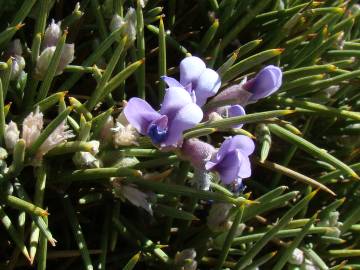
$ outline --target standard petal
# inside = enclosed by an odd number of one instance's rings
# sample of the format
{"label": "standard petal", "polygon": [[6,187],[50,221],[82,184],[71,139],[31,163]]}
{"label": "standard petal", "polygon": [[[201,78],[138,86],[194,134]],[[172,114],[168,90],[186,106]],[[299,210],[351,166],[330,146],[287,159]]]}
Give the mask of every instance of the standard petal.
{"label": "standard petal", "polygon": [[[230,105],[228,109],[227,107],[227,113],[228,117],[234,117],[241,116],[246,114],[244,108],[242,106],[238,105],[232,105],[231,107]],[[233,128],[240,128],[244,125],[242,124],[238,124],[240,125],[234,125]]]}
{"label": "standard petal", "polygon": [[248,82],[248,86],[244,85],[244,87],[249,89],[249,91],[253,94],[250,99],[252,101],[260,99],[268,96],[277,91],[281,87],[282,81],[282,73],[281,69],[275,66],[271,65],[264,68],[258,73],[256,77]]}
{"label": "standard petal", "polygon": [[239,149],[243,154],[248,156],[252,154],[254,152],[255,146],[253,140],[248,137],[244,135],[237,135],[233,137],[232,138],[228,147],[228,151],[231,151],[235,149]]}
{"label": "standard petal", "polygon": [[213,169],[219,173],[221,180],[224,184],[229,184],[231,183],[238,178],[239,173],[241,164],[243,158],[240,152],[236,150],[232,151],[227,153],[227,154],[221,162],[216,165]]}
{"label": "standard petal", "polygon": [[192,99],[190,95],[184,88],[180,87],[171,87],[166,90],[166,91],[162,105],[161,104],[160,114],[167,115],[169,119],[170,122],[172,118],[174,118],[178,111],[187,105],[193,103]]}
{"label": "standard petal", "polygon": [[200,106],[204,105],[206,101],[206,99],[215,95],[219,89],[221,85],[221,82],[219,74],[215,71],[211,69],[208,68],[203,71],[198,79],[195,90],[195,93],[197,97],[197,104]]}
{"label": "standard petal", "polygon": [[190,56],[183,59],[180,64],[180,83],[184,86],[185,86],[197,80],[201,74],[206,68],[206,66],[204,62],[199,58],[194,56]]}
{"label": "standard petal", "polygon": [[183,85],[177,80],[171,77],[165,76],[161,76],[160,78],[166,83],[168,87],[183,87]]}
{"label": "standard petal", "polygon": [[250,161],[248,157],[243,156],[242,161],[240,165],[240,169],[238,175],[239,178],[247,178],[251,176],[251,165]]}
{"label": "standard petal", "polygon": [[203,113],[200,107],[193,103],[190,103],[184,107],[180,110],[178,112],[169,124],[168,136],[166,140],[162,144],[161,146],[167,146],[176,145],[182,138],[182,132],[193,127],[201,121],[203,117]]}
{"label": "standard petal", "polygon": [[148,128],[149,124],[153,121],[157,119],[161,118],[161,114],[160,114],[153,109],[146,101],[139,98],[134,97],[129,100],[125,108],[124,109],[124,113],[126,118],[131,125],[140,133],[144,135],[146,135]]}
{"label": "standard petal", "polygon": [[246,136],[242,135],[235,135],[237,136],[227,138],[222,144],[218,152],[213,161],[217,163],[221,161],[228,153],[237,149],[241,151],[242,154],[248,156],[254,152],[255,146],[253,140]]}

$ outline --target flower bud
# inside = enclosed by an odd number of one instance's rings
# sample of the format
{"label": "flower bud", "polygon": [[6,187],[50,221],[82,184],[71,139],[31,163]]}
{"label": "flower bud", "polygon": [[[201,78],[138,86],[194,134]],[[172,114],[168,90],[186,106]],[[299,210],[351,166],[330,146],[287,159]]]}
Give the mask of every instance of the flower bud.
{"label": "flower bud", "polygon": [[117,14],[113,15],[111,22],[109,27],[112,32],[120,28],[122,28],[121,32],[122,32],[123,36],[127,36],[127,41],[128,45],[131,45],[136,39],[136,26],[137,24],[136,13],[135,9],[130,7],[127,12],[124,18],[123,18]]}
{"label": "flower bud", "polygon": [[303,263],[304,259],[304,255],[303,251],[299,250],[301,249],[295,248],[291,255],[289,259],[289,263],[295,265],[301,265]]}
{"label": "flower bud", "polygon": [[125,16],[126,25],[125,29],[125,33],[128,37],[128,41],[132,43],[136,40],[136,33],[137,21],[136,12],[134,8],[129,8]]}
{"label": "flower bud", "polygon": [[22,139],[24,139],[27,148],[31,146],[33,144],[40,134],[43,127],[43,115],[40,111],[38,106],[35,112],[31,112],[24,120],[22,124]]}
{"label": "flower bud", "polygon": [[212,205],[207,218],[207,224],[210,229],[215,232],[220,232],[228,230],[231,226],[231,222],[228,217],[230,209],[233,207],[232,204],[224,203],[214,203]]}
{"label": "flower bud", "polygon": [[109,28],[111,32],[113,32],[118,29],[122,27],[126,24],[125,20],[120,16],[117,14],[116,14],[112,17]]}
{"label": "flower bud", "polygon": [[65,44],[61,54],[59,65],[58,64],[56,75],[61,75],[66,66],[70,64],[74,59],[74,57],[75,49],[74,44]]}
{"label": "flower bud", "polygon": [[16,80],[18,78],[25,67],[25,59],[21,56],[19,55],[13,56],[12,63],[11,80]]}
{"label": "flower bud", "polygon": [[9,58],[11,56],[21,56],[23,53],[22,47],[20,39],[16,39],[11,42],[10,43],[6,53],[6,58]]}
{"label": "flower bud", "polygon": [[196,256],[196,252],[195,249],[191,248],[190,249],[186,249],[180,252],[178,252],[176,253],[174,262],[177,267],[182,270],[196,270],[197,268],[197,261],[195,260]]}
{"label": "flower bud", "polygon": [[12,121],[11,120],[9,124],[5,126],[5,144],[8,150],[12,150],[19,139],[20,132],[18,129],[17,124]]}
{"label": "flower bud", "polygon": [[191,138],[193,139],[185,140],[183,143],[181,150],[183,157],[191,162],[193,166],[200,170],[204,170],[205,168],[205,164],[212,156],[216,151],[214,147],[211,145],[200,140],[196,138]]}
{"label": "flower bud", "polygon": [[100,133],[100,138],[102,142],[111,142],[113,137],[113,133],[111,129],[114,128],[114,121],[112,116],[110,115],[105,121],[105,122],[102,127]]}
{"label": "flower bud", "polygon": [[244,79],[240,84],[234,85],[229,87],[222,91],[211,100],[211,102],[229,101],[229,104],[238,104],[244,106],[246,105],[250,98],[252,94],[247,91],[243,88],[243,86],[246,81],[246,79]]}
{"label": "flower bud", "polygon": [[76,152],[73,157],[73,161],[75,165],[81,168],[98,168],[100,167],[99,160],[96,159],[91,153],[87,152]]}
{"label": "flower bud", "polygon": [[54,18],[51,23],[48,26],[45,31],[44,39],[42,44],[43,48],[44,49],[48,47],[56,46],[57,43],[60,38],[62,33],[61,26],[61,21],[60,21],[57,23],[56,24]]}
{"label": "flower bud", "polygon": [[243,88],[247,91],[251,93],[250,101],[256,102],[258,100],[269,96],[275,92],[281,87],[282,83],[282,73],[281,69],[273,65],[269,65],[262,69],[255,77],[244,83]]}
{"label": "flower bud", "polygon": [[4,160],[8,157],[8,153],[5,148],[0,147],[0,160]]}
{"label": "flower bud", "polygon": [[43,50],[37,60],[35,70],[35,77],[38,79],[43,79],[49,66],[51,60],[54,54],[56,47],[54,46],[50,47],[48,47]]}
{"label": "flower bud", "polygon": [[[53,46],[52,47],[48,47],[43,50],[37,60],[35,70],[35,74],[36,78],[43,80],[52,58],[57,47]],[[57,69],[56,74],[57,75],[61,74],[66,66],[71,63],[74,59],[74,44],[65,44],[62,51]]]}

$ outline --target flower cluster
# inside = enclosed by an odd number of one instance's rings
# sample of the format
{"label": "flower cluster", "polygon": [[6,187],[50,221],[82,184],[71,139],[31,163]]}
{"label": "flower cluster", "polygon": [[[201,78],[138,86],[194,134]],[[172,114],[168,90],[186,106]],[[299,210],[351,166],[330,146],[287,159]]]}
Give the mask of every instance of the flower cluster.
{"label": "flower cluster", "polygon": [[[253,140],[246,136],[242,135],[227,138],[217,151],[213,146],[198,139],[183,140],[182,134],[186,130],[194,127],[204,119],[220,119],[224,117],[232,117],[245,115],[244,106],[272,94],[280,88],[282,81],[282,73],[279,68],[271,65],[264,68],[252,79],[243,81],[238,85],[231,86],[217,94],[221,85],[221,80],[218,72],[206,67],[205,63],[198,57],[191,56],[182,60],[180,64],[180,80],[165,76],[162,77],[168,87],[159,111],[155,110],[151,105],[144,100],[136,97],[130,99],[123,111],[124,115],[130,126],[121,125],[118,129],[128,134],[132,127],[141,134],[150,137],[153,143],[161,149],[178,148],[183,158],[189,160],[195,168],[195,175],[202,183],[198,185],[208,189],[210,185],[205,181],[210,181],[206,174],[208,172],[214,172],[218,174],[223,184],[230,185],[236,190],[242,189],[242,179],[251,177],[251,166],[249,158],[255,148]],[[210,97],[209,104],[221,101],[229,101],[230,105],[224,105],[207,110],[205,105]],[[242,128],[241,123],[233,128]]]}
{"label": "flower cluster", "polygon": [[[43,114],[38,107],[35,111],[30,113],[23,121],[22,126],[21,139],[23,139],[25,143],[26,148],[30,148],[40,135],[44,125]],[[68,130],[68,126],[63,122],[55,128],[55,129],[40,146],[36,154],[36,158],[35,162],[40,160],[45,154],[59,144],[74,136],[71,130]],[[20,139],[20,132],[16,123],[11,120],[7,126],[6,124],[5,131],[5,143],[6,147],[10,150],[14,149],[15,145]]]}

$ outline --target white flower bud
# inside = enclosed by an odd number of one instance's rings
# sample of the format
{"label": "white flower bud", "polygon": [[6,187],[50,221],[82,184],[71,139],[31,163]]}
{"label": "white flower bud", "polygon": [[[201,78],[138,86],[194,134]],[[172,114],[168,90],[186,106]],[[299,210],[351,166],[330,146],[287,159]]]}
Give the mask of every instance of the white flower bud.
{"label": "white flower bud", "polygon": [[101,141],[108,142],[112,141],[113,135],[113,133],[111,129],[114,127],[114,121],[112,116],[110,115],[106,120],[104,124],[101,129],[100,133],[100,137]]}
{"label": "white flower bud", "polygon": [[289,263],[292,264],[297,265],[301,265],[304,261],[304,255],[303,251],[299,250],[301,249],[296,248],[295,249],[292,253],[289,259]]}
{"label": "white flower bud", "polygon": [[8,150],[12,150],[19,139],[20,132],[18,129],[17,124],[12,121],[11,120],[9,124],[5,126],[5,144]]}
{"label": "white flower bud", "polygon": [[142,8],[145,8],[146,4],[147,4],[148,0],[139,0],[139,3]]}
{"label": "white flower bud", "polygon": [[25,67],[25,60],[22,56],[18,55],[17,55],[13,57],[12,62],[11,80],[16,80],[19,76]]}
{"label": "white flower bud", "polygon": [[127,41],[128,45],[131,45],[136,39],[136,28],[137,24],[136,13],[135,9],[130,7],[127,12],[124,18],[116,14],[113,16],[109,27],[112,32],[120,28],[123,30],[121,30],[122,34],[127,36]]}
{"label": "white flower bud", "polygon": [[122,27],[126,24],[124,19],[120,16],[117,14],[115,14],[112,18],[111,23],[110,21],[110,25],[109,27],[111,32],[113,32],[118,29]]}
{"label": "white flower bud", "polygon": [[228,219],[228,215],[231,208],[233,207],[232,204],[224,203],[214,203],[211,207],[209,214],[207,218],[207,224],[210,229],[215,232],[219,232],[228,230],[230,228],[231,224],[230,220]]}
{"label": "white flower bud", "polygon": [[51,24],[46,28],[43,43],[43,47],[44,49],[48,47],[56,46],[57,43],[60,38],[62,33],[61,26],[61,22],[56,23],[54,22],[56,21],[52,20]]}
{"label": "white flower bud", "polygon": [[191,248],[190,249],[186,249],[180,252],[178,252],[176,253],[174,262],[176,266],[180,267],[181,270],[196,270],[197,268],[197,261],[195,260],[196,256],[196,253],[195,249]]}
{"label": "white flower bud", "polygon": [[48,68],[51,60],[53,56],[56,49],[55,45],[51,47],[48,47],[43,50],[37,60],[35,70],[35,75],[37,79],[43,79],[44,75],[45,75]]}
{"label": "white flower bud", "polygon": [[338,211],[333,211],[329,213],[329,222],[330,226],[332,226],[336,227],[338,225],[339,213]]}
{"label": "white flower bud", "polygon": [[22,126],[22,139],[24,139],[27,148],[31,146],[33,144],[40,134],[43,127],[43,115],[40,111],[38,106],[36,110],[34,113],[32,111],[24,120]]}
{"label": "white flower bud", "polygon": [[91,153],[87,152],[78,152],[74,154],[73,160],[74,164],[81,168],[99,168],[100,166],[99,160],[96,159]]}
{"label": "white flower bud", "polygon": [[136,31],[137,23],[136,12],[134,8],[129,8],[126,14],[125,19],[127,25],[126,25],[125,29],[125,33],[128,37],[128,41],[132,43],[133,42],[136,40]]}
{"label": "white flower bud", "polygon": [[[6,53],[7,56],[17,56],[21,56],[23,52],[21,43],[20,39],[14,39],[10,44]],[[9,57],[5,57],[7,58]]]}
{"label": "white flower bud", "polygon": [[[36,78],[41,79],[43,79],[50,64],[52,58],[57,47],[53,46],[52,47],[48,47],[43,50],[37,60],[35,70],[35,74]],[[66,66],[71,63],[74,59],[74,44],[65,44],[62,51],[57,69],[56,74],[57,75],[61,74]]]}
{"label": "white flower bud", "polygon": [[59,65],[58,64],[56,75],[61,75],[66,66],[70,64],[74,59],[74,57],[75,49],[74,44],[65,44],[61,54]]}

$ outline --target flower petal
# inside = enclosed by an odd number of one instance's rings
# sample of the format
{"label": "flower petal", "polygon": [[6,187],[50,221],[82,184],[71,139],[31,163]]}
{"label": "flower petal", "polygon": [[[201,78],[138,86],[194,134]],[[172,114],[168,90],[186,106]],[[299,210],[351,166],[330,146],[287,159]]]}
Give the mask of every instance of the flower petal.
{"label": "flower petal", "polygon": [[178,111],[175,116],[169,124],[168,136],[161,146],[165,146],[176,145],[182,139],[182,135],[183,131],[193,127],[201,121],[203,117],[203,113],[200,107],[193,103],[190,103]]}
{"label": "flower petal", "polygon": [[271,65],[264,68],[257,74],[255,78],[247,82],[244,87],[253,94],[250,99],[252,101],[260,99],[268,96],[277,91],[281,87],[282,81],[282,73],[281,69],[275,66]]}
{"label": "flower petal", "polygon": [[238,175],[239,178],[247,178],[251,176],[251,165],[250,161],[248,157],[243,156]]}
{"label": "flower petal", "polygon": [[219,74],[215,71],[211,69],[208,68],[203,71],[198,79],[196,86],[195,92],[197,99],[197,104],[202,107],[205,103],[207,98],[208,98],[215,95],[219,89],[221,85],[221,82]]}
{"label": "flower petal", "polygon": [[[241,116],[246,114],[244,108],[242,106],[238,105],[232,105],[231,107],[230,105],[228,109],[227,107],[227,111],[228,117],[232,117]],[[242,124],[237,124],[239,125],[234,125],[233,128],[240,128],[244,125]]]}
{"label": "flower petal", "polygon": [[213,169],[219,173],[221,180],[224,184],[229,184],[236,180],[238,178],[243,157],[240,151],[236,150],[235,150],[228,153],[227,154],[221,162],[216,165]]}
{"label": "flower petal", "polygon": [[184,86],[185,86],[197,80],[201,74],[206,68],[206,66],[204,62],[199,58],[194,56],[190,56],[183,59],[180,64],[180,83]]}
{"label": "flower petal", "polygon": [[166,83],[168,87],[183,87],[183,85],[177,80],[171,77],[165,76],[161,76],[160,78]]}
{"label": "flower petal", "polygon": [[174,118],[178,111],[187,105],[193,103],[192,99],[190,95],[184,88],[180,87],[171,87],[166,90],[166,91],[162,105],[161,104],[160,114],[167,115],[169,119],[170,122],[172,118]]}
{"label": "flower petal", "polygon": [[139,98],[134,97],[129,100],[125,108],[124,109],[124,113],[126,118],[131,125],[140,133],[144,135],[146,135],[148,128],[149,124],[153,121],[159,118],[161,118],[161,114],[160,114],[153,109],[146,101]]}
{"label": "flower petal", "polygon": [[227,153],[236,149],[239,149],[244,155],[248,156],[252,154],[255,148],[255,145],[252,139],[244,135],[236,135],[236,136],[228,138],[224,141],[219,150],[218,154],[223,155]]}

